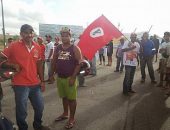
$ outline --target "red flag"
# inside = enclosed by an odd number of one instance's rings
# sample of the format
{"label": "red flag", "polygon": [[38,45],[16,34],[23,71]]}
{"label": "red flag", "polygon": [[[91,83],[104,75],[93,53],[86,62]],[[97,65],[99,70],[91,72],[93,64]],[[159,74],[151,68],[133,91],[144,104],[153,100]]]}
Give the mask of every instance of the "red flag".
{"label": "red flag", "polygon": [[81,36],[78,45],[80,48],[82,52],[83,56],[84,56],[90,60],[92,60],[92,59],[97,51],[98,50],[105,45],[111,40],[114,38],[118,38],[123,35],[106,17],[102,15],[98,18],[92,23],[87,27]]}

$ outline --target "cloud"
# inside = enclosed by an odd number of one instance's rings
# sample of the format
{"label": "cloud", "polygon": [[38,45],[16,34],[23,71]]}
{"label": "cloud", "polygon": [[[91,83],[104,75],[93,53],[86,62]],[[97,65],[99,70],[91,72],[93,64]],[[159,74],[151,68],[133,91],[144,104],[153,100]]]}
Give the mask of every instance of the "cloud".
{"label": "cloud", "polygon": [[[170,25],[169,27],[170,20],[167,14],[169,7],[169,0],[139,0],[141,1],[133,0],[120,0],[116,1],[110,0],[83,0],[85,1],[77,0],[3,0],[4,4],[5,24],[7,34],[8,33],[19,33],[19,29],[21,25],[26,23],[32,25],[37,33],[39,29],[39,23],[56,24],[80,25],[82,25],[85,27],[95,20],[98,17],[103,13],[116,27],[119,22],[120,24],[120,28],[123,29],[123,32],[130,32],[137,28],[137,31],[146,31],[152,24],[153,26],[151,33],[161,34],[165,31],[170,30]],[[2,28],[2,25],[0,25],[0,28]],[[0,15],[1,18],[1,12]]]}
{"label": "cloud", "polygon": [[[44,11],[45,7],[44,2],[43,4],[41,0],[14,0],[4,0],[4,13],[5,27],[6,33],[15,34],[19,34],[20,27],[21,25],[26,23],[32,25],[37,33],[38,31],[38,23],[41,22],[43,23],[45,20],[44,16],[46,12]],[[0,28],[2,28],[2,25],[0,25]],[[28,4],[29,2],[33,2],[32,3]],[[0,13],[0,17],[2,17],[1,15]],[[42,7],[42,11],[41,9]]]}

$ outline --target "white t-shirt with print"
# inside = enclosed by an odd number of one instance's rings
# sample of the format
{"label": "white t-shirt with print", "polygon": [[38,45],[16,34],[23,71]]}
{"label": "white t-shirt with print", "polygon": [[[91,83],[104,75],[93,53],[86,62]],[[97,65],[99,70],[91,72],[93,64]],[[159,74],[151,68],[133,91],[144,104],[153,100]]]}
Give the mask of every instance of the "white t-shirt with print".
{"label": "white t-shirt with print", "polygon": [[[123,63],[124,65],[133,66],[137,66],[138,62],[137,64],[137,56],[139,52],[140,46],[138,42],[133,42],[135,43],[131,43],[131,46],[135,46],[137,47],[132,50],[124,52],[123,59]],[[122,48],[122,49],[129,48],[129,42],[125,42]]]}
{"label": "white t-shirt with print", "polygon": [[[51,49],[55,50],[54,49],[54,44],[55,43],[51,42],[46,44],[45,53],[45,59],[49,59],[48,58],[50,54]],[[51,60],[53,55],[50,57]]]}

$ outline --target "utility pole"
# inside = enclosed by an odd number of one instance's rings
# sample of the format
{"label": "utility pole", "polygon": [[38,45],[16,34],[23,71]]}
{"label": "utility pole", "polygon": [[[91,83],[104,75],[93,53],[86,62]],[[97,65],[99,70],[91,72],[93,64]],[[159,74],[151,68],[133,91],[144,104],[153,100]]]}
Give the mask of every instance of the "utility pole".
{"label": "utility pole", "polygon": [[2,27],[3,35],[3,41],[4,49],[6,45],[5,44],[6,42],[5,31],[4,18],[3,4],[3,0],[1,0],[1,4],[2,14],[2,23],[3,29]]}

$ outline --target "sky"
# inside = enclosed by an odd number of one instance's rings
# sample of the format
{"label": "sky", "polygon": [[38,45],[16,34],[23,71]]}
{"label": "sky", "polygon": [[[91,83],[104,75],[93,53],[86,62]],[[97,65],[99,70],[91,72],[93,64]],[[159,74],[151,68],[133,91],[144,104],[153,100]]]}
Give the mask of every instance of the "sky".
{"label": "sky", "polygon": [[[96,19],[103,14],[106,17],[123,33],[132,33],[136,28],[136,32],[141,32],[149,30],[151,26],[150,34],[156,34],[162,37],[165,31],[170,31],[170,18],[169,14],[170,6],[170,0],[3,0],[4,13],[5,25],[5,32],[8,34],[19,34],[20,27],[24,24],[28,24],[32,25],[36,33],[39,34],[39,23],[51,24],[72,25],[79,25],[85,28]],[[0,28],[2,28],[2,20],[0,19],[0,24]],[[2,19],[2,13],[0,9],[0,17]],[[0,31],[0,34],[2,34],[2,31]]]}

